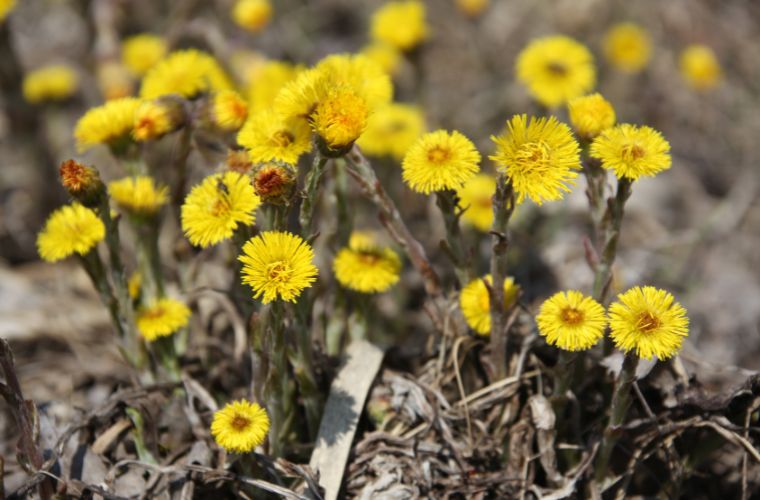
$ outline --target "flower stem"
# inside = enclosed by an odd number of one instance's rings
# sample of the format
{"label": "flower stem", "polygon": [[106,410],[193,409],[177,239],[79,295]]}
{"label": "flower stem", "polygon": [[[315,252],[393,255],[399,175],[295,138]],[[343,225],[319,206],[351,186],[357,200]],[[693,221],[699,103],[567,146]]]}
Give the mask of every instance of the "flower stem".
{"label": "flower stem", "polygon": [[299,220],[304,235],[308,238],[313,233],[313,221],[320,183],[321,178],[325,170],[328,159],[318,152],[315,156],[313,164],[306,177],[305,184],[305,196],[302,202],[299,216]]}
{"label": "flower stem", "polygon": [[465,246],[459,223],[461,213],[458,213],[458,196],[454,191],[448,190],[436,192],[436,202],[443,216],[446,230],[446,241],[442,243],[447,253],[453,262],[460,285],[463,286],[470,282],[474,276],[471,266],[471,258]]}
{"label": "flower stem", "polygon": [[293,411],[291,386],[289,374],[285,339],[284,316],[283,308],[281,302],[275,301],[270,304],[264,319],[264,341],[266,341],[269,366],[268,374],[264,389],[264,396],[268,409],[271,413],[271,430],[269,435],[270,453],[275,457],[282,457],[289,428],[288,424],[289,414]]}
{"label": "flower stem", "polygon": [[624,212],[624,206],[631,194],[631,181],[625,178],[619,180],[615,197],[608,200],[606,211],[601,222],[603,238],[598,262],[596,269],[592,294],[593,298],[603,304],[606,302],[610,287],[612,275],[612,269],[616,256],[617,248]]}
{"label": "flower stem", "polygon": [[491,232],[492,238],[492,252],[490,266],[492,278],[492,284],[489,290],[491,329],[490,336],[491,354],[495,372],[494,376],[497,381],[507,376],[509,356],[507,352],[508,347],[507,336],[508,312],[504,299],[504,282],[507,276],[507,253],[509,244],[508,223],[514,208],[514,193],[511,181],[501,175],[497,182],[497,188],[493,198],[494,219]]}

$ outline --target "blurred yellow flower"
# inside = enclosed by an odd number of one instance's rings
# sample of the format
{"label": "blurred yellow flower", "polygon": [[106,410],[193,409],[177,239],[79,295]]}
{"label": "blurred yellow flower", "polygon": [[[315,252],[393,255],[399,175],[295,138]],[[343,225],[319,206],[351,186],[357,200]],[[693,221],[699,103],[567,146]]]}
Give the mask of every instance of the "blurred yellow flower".
{"label": "blurred yellow flower", "polygon": [[371,156],[391,156],[398,160],[402,160],[404,156],[412,145],[425,132],[425,119],[422,111],[418,106],[398,103],[392,103],[379,109],[370,116],[366,129],[356,144],[362,148],[363,152]]}
{"label": "blurred yellow flower", "polygon": [[590,349],[603,337],[607,324],[607,320],[604,308],[592,298],[585,296],[579,291],[571,290],[564,292],[558,292],[544,302],[536,319],[540,334],[546,338],[547,343],[568,351],[578,351]]}
{"label": "blurred yellow flower", "polygon": [[295,302],[305,288],[310,287],[315,280],[318,272],[316,267],[313,263],[314,253],[310,245],[299,236],[288,232],[266,231],[246,242],[243,247],[243,253],[238,257],[242,264],[242,282],[252,287],[255,299],[260,299],[265,304],[277,299],[291,302]]}
{"label": "blurred yellow flower", "polygon": [[152,342],[162,337],[168,336],[187,325],[191,314],[190,309],[181,301],[169,298],[161,298],[148,306],[140,308],[136,313],[136,325],[139,333],[147,342]]}
{"label": "blurred yellow flower", "polygon": [[24,78],[22,85],[23,95],[27,102],[32,103],[38,103],[46,101],[54,101],[66,99],[75,93],[79,84],[79,77],[75,70],[67,65],[57,64],[42,67],[28,73]]}
{"label": "blurred yellow flower", "polygon": [[127,283],[128,293],[131,299],[136,300],[140,297],[142,285],[142,274],[138,271],[134,271],[130,276]]}
{"label": "blurred yellow flower", "polygon": [[615,125],[616,117],[615,111],[611,103],[598,93],[571,99],[568,103],[568,110],[570,121],[576,131],[578,136],[586,140],[590,140],[596,137],[603,131]]}
{"label": "blurred yellow flower", "polygon": [[373,234],[364,232],[354,232],[350,238],[348,246],[338,251],[333,263],[333,270],[339,283],[349,289],[364,293],[375,293],[384,292],[398,282],[401,268],[401,261],[397,253],[389,248],[378,245]]}
{"label": "blurred yellow flower", "polygon": [[215,412],[211,425],[211,432],[217,444],[230,453],[249,453],[262,444],[266,438],[270,428],[270,421],[266,411],[256,403],[244,400],[230,402],[223,408]]}
{"label": "blurred yellow flower", "polygon": [[[470,328],[481,335],[490,335],[491,324],[490,311],[490,298],[486,284],[492,285],[492,278],[490,274],[481,278],[477,278],[472,281],[463,288],[460,294],[460,307],[467,323]],[[504,304],[507,308],[512,306],[516,301],[519,291],[519,287],[514,282],[513,278],[507,277],[504,281]]]}
{"label": "blurred yellow flower", "polygon": [[263,63],[253,70],[247,85],[247,90],[246,94],[249,102],[250,109],[254,111],[266,109],[273,106],[277,95],[282,88],[288,83],[294,80],[300,72],[304,71],[303,67],[282,61],[268,61]]}
{"label": "blurred yellow flower", "polygon": [[647,65],[651,57],[652,45],[650,37],[647,31],[639,25],[628,22],[613,25],[605,35],[603,42],[603,51],[606,58],[613,66],[620,70],[631,73],[639,72]]}
{"label": "blurred yellow flower", "polygon": [[493,221],[493,211],[492,198],[496,191],[496,180],[490,175],[481,173],[476,175],[463,184],[457,192],[459,199],[459,206],[462,211],[462,219],[473,226],[480,231],[485,232],[490,231]]}
{"label": "blurred yellow flower", "polygon": [[311,118],[313,128],[315,132],[326,144],[330,150],[341,150],[351,145],[362,134],[366,127],[370,111],[365,100],[352,89],[347,87],[329,87],[321,91],[322,96]]}
{"label": "blurred yellow flower", "polygon": [[580,147],[567,125],[558,121],[555,117],[530,119],[524,114],[514,116],[507,124],[505,132],[499,137],[494,136],[490,137],[496,144],[496,154],[489,157],[497,164],[497,168],[510,179],[519,204],[527,197],[539,205],[544,202],[562,199],[565,192],[569,192],[581,166],[580,159]]}
{"label": "blurred yellow flower", "polygon": [[97,80],[100,91],[106,101],[118,99],[131,96],[134,94],[135,83],[132,72],[119,61],[108,60],[101,63],[97,66],[96,73]]}
{"label": "blurred yellow flower", "polygon": [[649,286],[632,288],[618,296],[618,300],[609,307],[610,336],[617,347],[627,353],[633,350],[640,358],[651,359],[655,356],[662,361],[675,355],[680,349],[684,338],[688,336],[689,322],[684,308],[678,303],[674,301],[674,297],[666,291]]}
{"label": "blurred yellow flower", "polygon": [[272,6],[269,0],[237,0],[232,9],[232,18],[236,24],[253,33],[261,31],[270,21],[272,14]]}
{"label": "blurred yellow flower", "polygon": [[205,248],[231,237],[239,224],[250,225],[255,222],[255,211],[261,200],[255,193],[249,177],[233,171],[229,171],[222,174],[214,174],[205,178],[201,183],[193,187],[187,196],[181,209],[181,223],[183,231],[192,244]]}
{"label": "blurred yellow flower", "polygon": [[269,108],[252,114],[240,131],[237,138],[238,144],[247,149],[253,162],[260,163],[277,160],[292,164],[296,164],[301,155],[311,150],[311,129],[305,121],[297,119],[286,120]]}
{"label": "blurred yellow flower", "polygon": [[681,54],[679,60],[679,67],[681,75],[688,84],[695,89],[700,90],[708,90],[717,86],[722,81],[723,73],[720,64],[714,52],[710,47],[703,45],[690,45]]}
{"label": "blurred yellow flower", "polygon": [[134,124],[135,113],[140,103],[140,99],[129,97],[107,101],[103,105],[89,109],[78,121],[75,127],[74,134],[78,149],[82,151],[98,144],[114,145],[129,137]]}
{"label": "blurred yellow flower", "polygon": [[402,51],[409,51],[419,45],[428,35],[429,30],[425,17],[425,6],[423,2],[414,0],[392,1],[385,4],[373,13],[371,21],[371,35],[373,39],[390,45]]}
{"label": "blurred yellow flower", "polygon": [[419,193],[428,194],[435,191],[452,190],[458,189],[478,172],[481,156],[471,141],[458,131],[448,132],[444,130],[440,130],[423,135],[417,140],[408,151],[402,163],[403,173],[403,179],[410,188]]}
{"label": "blurred yellow flower", "polygon": [[222,130],[229,131],[235,131],[240,129],[243,125],[248,115],[248,104],[238,93],[232,90],[223,90],[214,94],[212,101],[212,116],[214,124]]}
{"label": "blurred yellow flower", "polygon": [[360,54],[368,58],[377,64],[385,72],[390,75],[395,75],[399,69],[402,59],[401,53],[394,46],[381,42],[374,42],[361,49]]}
{"label": "blurred yellow flower", "polygon": [[101,220],[94,211],[79,204],[75,203],[60,208],[51,214],[37,239],[37,250],[43,260],[50,262],[61,260],[73,254],[86,255],[105,237],[105,227]]}
{"label": "blurred yellow flower", "polygon": [[516,70],[518,80],[526,86],[533,97],[542,104],[552,108],[565,104],[568,100],[582,95],[592,90],[596,82],[596,72],[592,54],[585,46],[569,37],[559,35],[541,38],[534,40],[520,52],[517,59]]}
{"label": "blurred yellow flower", "polygon": [[168,202],[168,187],[161,185],[157,185],[154,179],[148,175],[126,177],[109,183],[108,190],[111,197],[123,210],[134,215],[141,216],[151,216],[158,212],[159,209]]}
{"label": "blurred yellow flower", "polygon": [[16,0],[0,0],[0,22],[4,21],[8,14],[13,10],[16,5]]}
{"label": "blurred yellow flower", "polygon": [[647,126],[638,126],[627,124],[622,124],[602,132],[593,142],[590,149],[590,155],[601,160],[603,168],[613,170],[618,178],[624,178],[635,180],[642,176],[653,176],[662,171],[670,168],[671,164],[670,145],[659,132]]}
{"label": "blurred yellow flower", "polygon": [[190,98],[195,96],[199,93],[232,89],[233,85],[229,78],[214,57],[204,52],[193,49],[188,49],[172,52],[152,67],[146,74],[143,80],[140,92],[140,96],[145,99],[150,99],[169,94],[177,94],[183,97]]}
{"label": "blurred yellow flower", "polygon": [[143,101],[137,109],[135,113],[132,135],[136,141],[144,141],[157,139],[175,130],[181,125],[184,118],[180,103],[172,101],[168,99],[161,99],[153,101]]}
{"label": "blurred yellow flower", "polygon": [[459,10],[461,12],[468,16],[473,17],[479,16],[490,4],[490,0],[455,0],[456,6]]}
{"label": "blurred yellow flower", "polygon": [[164,38],[160,36],[148,33],[143,33],[126,38],[122,43],[121,51],[123,64],[137,75],[142,76],[166,55],[168,47]]}

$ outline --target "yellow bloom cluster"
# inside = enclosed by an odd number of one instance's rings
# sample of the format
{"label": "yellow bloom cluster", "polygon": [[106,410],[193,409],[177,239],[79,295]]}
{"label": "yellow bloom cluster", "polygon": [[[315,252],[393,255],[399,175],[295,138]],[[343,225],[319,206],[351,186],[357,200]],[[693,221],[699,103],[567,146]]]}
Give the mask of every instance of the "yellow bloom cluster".
{"label": "yellow bloom cluster", "polygon": [[613,106],[600,94],[596,93],[586,96],[578,97],[570,100],[568,103],[568,110],[570,121],[579,136],[584,139],[589,140],[593,139],[603,131],[615,125],[616,116]]}
{"label": "yellow bloom cluster", "polygon": [[392,1],[385,4],[373,14],[371,22],[371,36],[377,41],[382,42],[403,51],[411,50],[425,40],[429,30],[425,18],[425,6],[423,2],[415,0],[408,0],[404,1]]}
{"label": "yellow bloom cluster", "polygon": [[626,22],[614,25],[606,32],[603,42],[603,49],[605,57],[613,66],[622,71],[633,73],[641,71],[648,63],[651,57],[651,40],[649,34],[641,27],[633,23]]}
{"label": "yellow bloom cluster", "polygon": [[27,102],[34,103],[38,103],[46,101],[54,101],[66,99],[75,93],[79,84],[79,79],[78,75],[74,69],[67,65],[58,64],[39,68],[27,74],[22,83],[22,92]]}
{"label": "yellow bloom cluster", "polygon": [[210,54],[194,49],[187,49],[173,52],[150,68],[144,77],[140,91],[140,98],[151,99],[170,94],[177,94],[183,97],[190,98],[204,92],[217,91],[232,89],[233,85],[231,81],[219,64]]}
{"label": "yellow bloom cluster", "polygon": [[90,252],[105,236],[105,226],[94,211],[79,204],[75,203],[56,210],[48,219],[43,229],[39,234],[37,240],[37,246],[39,254],[45,261],[54,262],[75,254],[84,255]]}
{"label": "yellow bloom cluster", "polygon": [[137,216],[151,216],[158,212],[159,209],[168,202],[168,187],[157,185],[154,179],[149,176],[137,176],[133,177],[128,177],[118,180],[110,182],[108,186],[108,190],[111,197],[121,208],[127,212]]}
{"label": "yellow bloom cluster", "polygon": [[[490,335],[491,324],[490,309],[490,298],[486,282],[490,286],[492,283],[492,278],[490,274],[481,278],[477,278],[472,281],[463,288],[460,294],[460,307],[468,325],[471,328],[480,335]],[[513,278],[507,277],[504,281],[504,303],[505,307],[511,307],[516,301],[519,291],[519,286],[515,284]]]}
{"label": "yellow bloom cluster", "polygon": [[425,120],[422,110],[417,106],[398,103],[393,103],[379,109],[369,118],[367,127],[357,143],[368,156],[390,156],[400,161],[413,144],[423,133],[425,129]]}
{"label": "yellow bloom cluster", "polygon": [[568,351],[575,351],[586,350],[592,347],[603,337],[607,324],[607,320],[604,308],[596,301],[590,297],[585,296],[579,291],[570,290],[566,292],[558,292],[543,303],[536,320],[540,334],[546,338],[547,343]]}
{"label": "yellow bloom cluster", "polygon": [[191,312],[187,305],[178,300],[169,298],[161,298],[148,306],[138,309],[136,316],[136,325],[139,332],[142,337],[150,343],[162,337],[168,336],[187,325],[191,316]]}
{"label": "yellow bloom cluster", "polygon": [[428,194],[435,191],[452,190],[458,189],[478,172],[481,156],[471,141],[458,131],[448,132],[443,129],[424,135],[416,142],[409,149],[402,163],[404,180],[410,188],[419,193]]}
{"label": "yellow bloom cluster", "polygon": [[74,133],[78,148],[84,150],[99,144],[113,145],[123,139],[128,138],[133,128],[135,113],[140,104],[140,99],[127,97],[108,101],[100,106],[92,108],[85,113],[77,122]]}
{"label": "yellow bloom cluster", "polygon": [[364,293],[376,293],[385,291],[398,282],[401,265],[401,261],[397,253],[387,247],[379,246],[371,233],[361,232],[354,232],[351,236],[347,247],[341,249],[337,254],[333,263],[333,268],[337,281],[347,288]]}
{"label": "yellow bloom cluster", "polygon": [[229,452],[236,453],[249,453],[262,444],[266,438],[270,428],[270,421],[266,410],[257,404],[244,400],[230,402],[215,413],[211,425],[211,432],[217,444]]}
{"label": "yellow bloom cluster", "polygon": [[167,54],[167,44],[164,38],[157,35],[147,33],[143,33],[126,38],[122,43],[121,51],[123,64],[135,74],[141,76],[147,72]]}

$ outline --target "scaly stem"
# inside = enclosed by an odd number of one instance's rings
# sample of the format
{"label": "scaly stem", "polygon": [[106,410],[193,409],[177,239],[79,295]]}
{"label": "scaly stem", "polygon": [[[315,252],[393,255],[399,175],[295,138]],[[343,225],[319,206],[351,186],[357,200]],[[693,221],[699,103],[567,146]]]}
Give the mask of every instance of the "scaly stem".
{"label": "scaly stem", "polygon": [[504,282],[507,276],[507,254],[509,242],[508,229],[508,223],[514,208],[514,193],[511,181],[501,175],[497,182],[497,189],[493,197],[493,203],[494,219],[491,232],[493,245],[490,266],[492,282],[489,292],[491,328],[490,336],[491,354],[495,372],[495,380],[503,379],[507,375],[509,358],[507,351],[508,347],[507,336],[508,312],[504,299]]}
{"label": "scaly stem", "polygon": [[275,457],[282,457],[287,436],[290,430],[288,423],[292,420],[293,398],[289,373],[287,355],[287,344],[285,337],[284,309],[279,300],[271,303],[266,313],[264,333],[267,346],[269,369],[264,391],[267,408],[271,414],[271,429],[269,434],[270,444],[270,453]]}
{"label": "scaly stem", "polygon": [[471,258],[465,245],[463,237],[461,233],[459,221],[461,215],[458,211],[458,196],[453,190],[442,191],[436,192],[436,201],[444,219],[446,234],[445,248],[446,252],[454,263],[455,269],[460,286],[464,286],[472,280],[474,276],[471,266]]}
{"label": "scaly stem", "polygon": [[593,289],[593,298],[603,304],[605,303],[609,292],[612,274],[612,268],[616,255],[624,211],[624,206],[631,193],[631,180],[621,178],[618,182],[616,197],[608,199],[608,206],[603,219],[604,231],[604,238],[595,274]]}
{"label": "scaly stem", "polygon": [[328,159],[318,152],[315,156],[313,164],[306,177],[305,184],[305,196],[302,201],[299,219],[304,236],[307,238],[313,233],[313,220],[315,208],[317,202],[318,194],[321,178],[325,170]]}

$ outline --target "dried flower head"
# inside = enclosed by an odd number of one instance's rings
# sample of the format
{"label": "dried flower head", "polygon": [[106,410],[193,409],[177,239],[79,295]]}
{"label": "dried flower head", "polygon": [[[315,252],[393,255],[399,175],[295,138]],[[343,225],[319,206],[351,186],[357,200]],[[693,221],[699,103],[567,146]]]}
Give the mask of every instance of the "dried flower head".
{"label": "dried flower head", "polygon": [[261,31],[270,21],[272,14],[272,6],[269,0],[237,0],[232,9],[232,18],[236,24],[253,33]]}
{"label": "dried flower head", "polygon": [[390,156],[401,161],[412,145],[425,132],[425,120],[422,110],[417,106],[397,103],[393,103],[378,109],[369,119],[367,127],[357,143],[368,156]]}
{"label": "dried flower head", "polygon": [[587,140],[591,140],[605,130],[615,125],[616,115],[613,107],[600,93],[595,93],[590,95],[579,97],[572,99],[568,103],[568,110],[571,123],[580,137]]}
{"label": "dried flower head", "polygon": [[641,71],[648,63],[651,57],[652,45],[650,37],[647,31],[639,25],[628,22],[613,25],[605,35],[603,42],[603,50],[606,58],[613,66],[622,71],[633,73]]}
{"label": "dried flower head", "polygon": [[292,198],[296,188],[296,173],[294,168],[290,164],[268,163],[264,163],[257,167],[253,175],[253,184],[255,192],[262,200],[262,202],[276,205],[287,204]]}
{"label": "dried flower head", "polygon": [[139,99],[128,97],[109,101],[100,106],[92,108],[83,115],[77,122],[74,133],[78,148],[83,151],[95,145],[102,144],[117,147],[122,143],[129,140],[134,123],[135,112],[140,104]]}
{"label": "dried flower head", "polygon": [[392,286],[398,282],[401,268],[401,261],[397,253],[389,248],[378,245],[373,234],[365,232],[354,232],[350,238],[348,246],[338,251],[333,263],[333,270],[339,283],[349,289],[364,293],[377,293],[386,291]]}
{"label": "dried flower head", "polygon": [[311,150],[311,131],[309,125],[303,120],[295,118],[285,119],[272,110],[268,109],[253,113],[240,131],[237,138],[238,144],[246,148],[250,154],[251,160],[258,163],[279,160],[287,163],[296,164],[301,155]]}
{"label": "dried flower head", "polygon": [[75,203],[60,208],[51,214],[37,239],[37,249],[42,259],[49,262],[55,262],[74,254],[85,255],[94,249],[97,244],[105,238],[105,226],[98,216],[94,211],[79,204]]}
{"label": "dried flower head", "polygon": [[703,45],[689,45],[681,54],[679,58],[679,66],[680,72],[685,81],[693,88],[701,91],[711,89],[715,87],[721,82],[723,75],[722,69],[716,55],[710,47]]}
{"label": "dried flower head", "polygon": [[371,35],[374,40],[385,43],[403,51],[408,51],[416,47],[427,38],[429,30],[425,17],[425,6],[423,2],[415,0],[387,2],[372,15],[371,24]]}
{"label": "dried flower head", "polygon": [[147,100],[170,94],[177,94],[186,98],[192,98],[201,93],[233,89],[233,84],[214,57],[204,52],[193,49],[174,51],[153,66],[146,74],[142,82],[139,96]]}
{"label": "dried flower head", "polygon": [[[473,280],[464,287],[460,293],[460,307],[467,323],[470,328],[481,335],[490,335],[491,326],[490,307],[490,298],[486,282],[490,286],[492,283],[492,278],[490,274],[481,278],[477,278]],[[507,277],[504,281],[504,304],[507,308],[512,306],[516,301],[519,291],[519,286],[515,284],[513,278]]]}
{"label": "dried flower head", "polygon": [[590,349],[603,337],[607,324],[607,320],[604,309],[599,303],[590,297],[585,296],[579,291],[570,290],[565,292],[558,292],[544,302],[536,319],[540,334],[546,338],[547,343],[568,351],[578,351]]}
{"label": "dried flower head", "polygon": [[47,101],[60,101],[72,96],[77,90],[79,83],[79,76],[71,66],[60,64],[41,67],[25,75],[22,85],[22,90],[25,100],[30,103],[39,103]]}
{"label": "dried flower head", "polygon": [[462,218],[465,222],[470,224],[480,231],[485,232],[490,231],[493,223],[493,196],[496,191],[496,180],[490,175],[481,173],[474,176],[462,185],[462,186],[457,192],[459,199],[459,208],[463,211]]}
{"label": "dried flower head", "polygon": [[84,205],[91,208],[97,206],[105,193],[105,188],[99,176],[98,172],[95,168],[86,166],[72,159],[61,162],[59,169],[59,175],[63,186],[72,197]]}
{"label": "dried flower head", "polygon": [[264,442],[269,431],[270,421],[266,411],[256,403],[244,400],[230,402],[223,408],[215,412],[211,426],[211,432],[217,444],[229,452],[236,453],[249,453]]}
{"label": "dried flower head", "polygon": [[635,180],[642,176],[652,176],[671,167],[670,145],[659,132],[647,126],[640,127],[628,124],[622,124],[602,132],[593,142],[590,149],[590,155],[599,159],[605,169],[613,170],[618,178],[624,178]]}
{"label": "dried flower head", "polygon": [[147,342],[152,342],[162,337],[168,336],[187,325],[191,314],[190,309],[181,301],[169,298],[161,298],[153,303],[137,310],[136,315],[136,325],[139,333]]}
{"label": "dried flower head", "polygon": [[253,163],[248,153],[243,150],[228,150],[227,157],[225,163],[228,170],[237,172],[241,174],[249,174],[253,168]]}
{"label": "dried flower head", "polygon": [[147,217],[156,214],[162,206],[168,202],[168,187],[161,185],[157,185],[156,181],[150,176],[133,176],[110,182],[108,186],[108,190],[111,197],[119,206],[123,210],[135,216]]}
{"label": "dried flower head", "polygon": [[435,191],[459,189],[462,185],[479,171],[480,155],[472,142],[457,130],[450,133],[444,130],[439,130],[424,135],[415,142],[408,151],[402,163],[404,180],[410,188],[417,192],[428,194]]}
{"label": "dried flower head", "polygon": [[145,74],[166,55],[168,46],[165,39],[160,36],[148,33],[141,33],[125,39],[122,43],[121,50],[123,63],[128,68],[136,75],[141,76]]}

